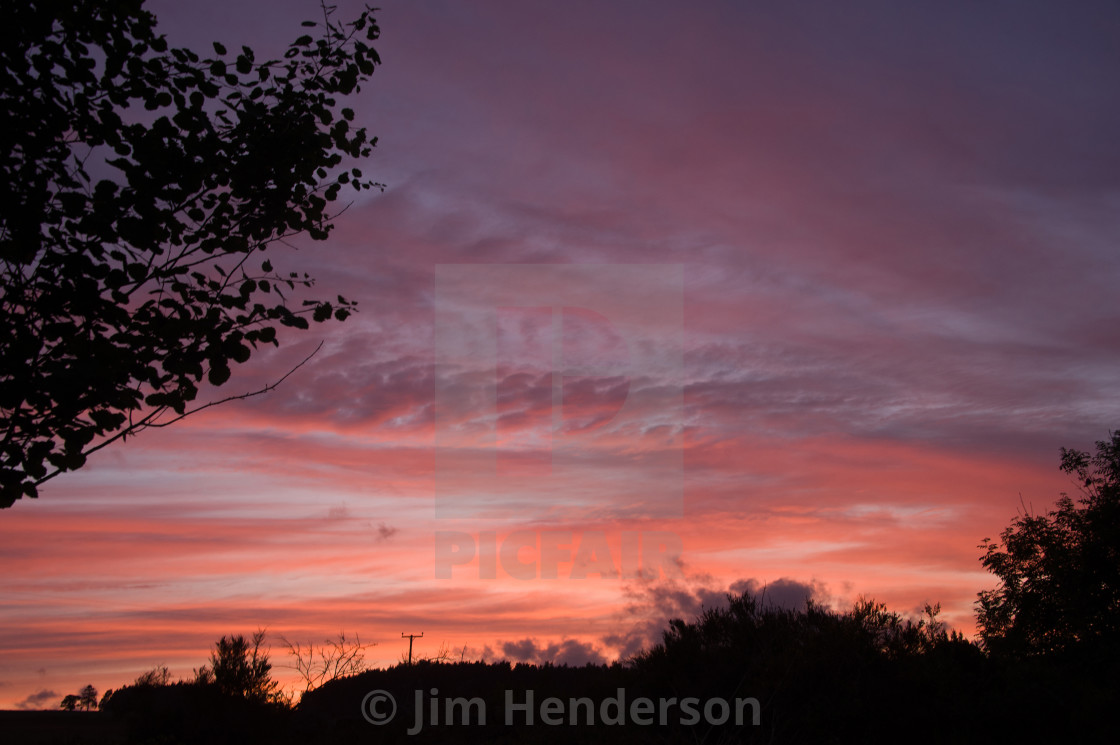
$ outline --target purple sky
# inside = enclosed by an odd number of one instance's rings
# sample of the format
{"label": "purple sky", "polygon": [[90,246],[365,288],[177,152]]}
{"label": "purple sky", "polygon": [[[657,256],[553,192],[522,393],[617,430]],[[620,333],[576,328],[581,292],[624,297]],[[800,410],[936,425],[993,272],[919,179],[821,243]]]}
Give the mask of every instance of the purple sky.
{"label": "purple sky", "polygon": [[[905,613],[939,600],[949,622],[971,634],[975,593],[993,583],[978,564],[980,539],[996,536],[1023,504],[1042,510],[1071,485],[1057,470],[1059,446],[1087,448],[1120,423],[1120,250],[1120,8],[1111,3],[385,2],[380,12],[382,65],[351,106],[380,143],[364,169],[388,187],[351,205],[327,243],[273,249],[277,266],[313,272],[321,295],[357,298],[361,313],[345,323],[316,327],[235,371],[231,393],[277,378],[324,339],[324,350],[275,393],[221,408],[95,456],[86,469],[51,482],[39,499],[0,513],[0,543],[8,566],[0,585],[0,706],[48,706],[87,683],[115,688],[159,663],[186,677],[218,636],[269,627],[279,665],[278,637],[319,640],[344,628],[376,643],[370,662],[397,662],[401,632],[425,632],[424,655],[445,643],[473,658],[610,660],[648,642],[666,616],[691,614],[729,589],[770,587],[787,603],[809,595],[842,609],[864,594]],[[456,567],[451,580],[433,573],[433,539],[444,533],[565,533],[623,554],[627,533],[676,537],[683,548],[675,576],[571,579],[569,559],[556,580],[482,576],[482,564]],[[277,57],[318,9],[311,1],[173,3],[150,3],[171,43],[208,51],[212,40]],[[664,493],[672,510],[654,515],[642,498]],[[473,518],[449,520],[438,504],[466,505]],[[338,16],[354,17],[360,6],[344,2]]]}

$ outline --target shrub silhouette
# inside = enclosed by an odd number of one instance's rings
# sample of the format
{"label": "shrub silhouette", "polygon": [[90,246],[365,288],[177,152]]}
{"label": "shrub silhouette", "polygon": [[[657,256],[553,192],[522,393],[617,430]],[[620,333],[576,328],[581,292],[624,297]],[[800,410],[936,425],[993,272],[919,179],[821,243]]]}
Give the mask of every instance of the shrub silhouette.
{"label": "shrub silhouette", "polygon": [[257,630],[248,641],[243,635],[223,636],[216,644],[211,656],[209,669],[203,669],[196,675],[200,682],[212,682],[222,693],[260,703],[276,703],[282,701],[278,683],[271,678],[271,665],[267,651],[262,648],[265,637],[264,630]]}

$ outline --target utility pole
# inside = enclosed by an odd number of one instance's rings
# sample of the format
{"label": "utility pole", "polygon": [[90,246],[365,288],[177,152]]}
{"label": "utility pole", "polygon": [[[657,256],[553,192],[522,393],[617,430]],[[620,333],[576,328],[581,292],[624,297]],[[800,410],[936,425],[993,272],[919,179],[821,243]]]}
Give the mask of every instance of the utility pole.
{"label": "utility pole", "polygon": [[401,637],[409,639],[409,649],[408,664],[411,665],[412,656],[413,640],[416,638],[423,638],[423,631],[419,634],[406,634],[402,632]]}

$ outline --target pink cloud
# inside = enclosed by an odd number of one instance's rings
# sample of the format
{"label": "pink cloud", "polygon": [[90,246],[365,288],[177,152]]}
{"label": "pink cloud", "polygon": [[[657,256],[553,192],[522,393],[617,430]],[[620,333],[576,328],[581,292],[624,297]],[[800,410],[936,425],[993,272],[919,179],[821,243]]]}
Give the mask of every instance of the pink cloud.
{"label": "pink cloud", "polygon": [[[1012,25],[995,9],[889,7],[850,13],[822,3],[795,9],[740,4],[643,10],[604,4],[391,4],[382,11],[384,63],[354,107],[381,141],[368,168],[390,188],[347,207],[329,243],[270,248],[275,264],[318,277],[313,296],[357,298],[361,312],[261,351],[212,397],[253,390],[280,378],[324,341],[323,350],[272,394],[217,408],[93,457],[88,468],[45,484],[42,498],[0,514],[5,573],[0,646],[13,672],[0,694],[8,707],[80,685],[117,686],[162,661],[187,676],[218,636],[257,628],[318,639],[350,628],[377,642],[376,663],[396,662],[400,631],[426,630],[428,639],[519,659],[593,661],[631,653],[654,639],[669,613],[687,616],[737,586],[844,603],[867,594],[905,612],[940,599],[952,624],[971,632],[974,594],[991,580],[979,568],[979,540],[996,535],[1024,502],[1040,509],[1071,486],[1056,469],[1058,446],[1087,447],[1117,422],[1117,170],[1120,109],[1110,92],[1114,22],[1101,8],[1019,9]],[[683,363],[619,371],[632,353],[667,359],[666,287],[646,286],[634,337],[565,301],[561,337],[553,340],[553,313],[509,312],[503,349],[483,355],[478,330],[462,336],[463,355],[444,365],[436,355],[437,265],[683,265]],[[609,580],[434,579],[432,535],[462,525],[437,516],[438,462],[453,473],[451,501],[493,509],[469,530],[603,532],[616,553],[624,531],[665,531],[680,536],[687,579],[654,587]],[[258,9],[216,1],[183,9],[163,1],[153,6],[175,42],[207,47],[216,29],[279,50],[309,9],[300,1]],[[680,515],[650,517],[642,497],[674,480],[684,488]],[[541,273],[524,292],[549,297],[551,277]],[[682,406],[666,415],[664,391],[678,391]],[[562,475],[560,452],[580,469],[580,478]]]}

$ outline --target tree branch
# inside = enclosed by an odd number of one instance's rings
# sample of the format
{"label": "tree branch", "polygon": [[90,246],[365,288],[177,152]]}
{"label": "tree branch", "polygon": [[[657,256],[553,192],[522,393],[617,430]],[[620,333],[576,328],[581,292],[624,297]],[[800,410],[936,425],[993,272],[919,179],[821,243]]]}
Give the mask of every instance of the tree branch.
{"label": "tree branch", "polygon": [[[81,455],[85,457],[115,442],[137,434],[148,428],[163,428],[179,421],[191,415],[212,407],[237,400],[245,400],[274,390],[315,356],[325,343],[321,341],[315,349],[299,363],[277,380],[257,390],[231,396],[205,404],[185,412],[168,421],[162,422],[153,421],[167,411],[168,406],[161,406],[135,424],[133,424],[104,441],[83,451]],[[64,469],[57,469],[34,483],[36,487],[64,472]]]}

